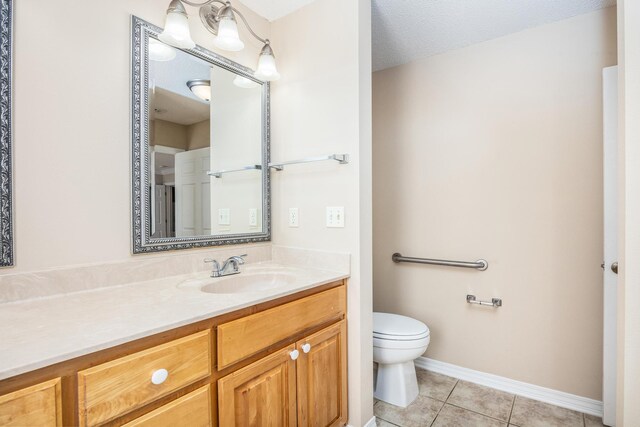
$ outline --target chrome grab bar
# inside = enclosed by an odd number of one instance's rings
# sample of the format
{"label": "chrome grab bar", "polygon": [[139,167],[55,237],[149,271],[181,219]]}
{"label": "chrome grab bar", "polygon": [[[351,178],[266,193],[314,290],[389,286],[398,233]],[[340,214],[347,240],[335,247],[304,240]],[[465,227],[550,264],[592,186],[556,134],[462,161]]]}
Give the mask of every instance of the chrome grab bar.
{"label": "chrome grab bar", "polygon": [[466,298],[467,303],[480,305],[483,306],[491,306],[496,308],[502,306],[502,299],[498,298],[493,298],[489,301],[477,300],[476,296],[474,295],[467,295]]}
{"label": "chrome grab bar", "polygon": [[485,259],[480,259],[475,262],[469,262],[445,260],[423,258],[409,257],[402,256],[400,253],[394,253],[392,256],[392,260],[397,263],[404,262],[435,265],[449,266],[453,267],[472,268],[482,271],[486,270],[488,267],[488,263]]}

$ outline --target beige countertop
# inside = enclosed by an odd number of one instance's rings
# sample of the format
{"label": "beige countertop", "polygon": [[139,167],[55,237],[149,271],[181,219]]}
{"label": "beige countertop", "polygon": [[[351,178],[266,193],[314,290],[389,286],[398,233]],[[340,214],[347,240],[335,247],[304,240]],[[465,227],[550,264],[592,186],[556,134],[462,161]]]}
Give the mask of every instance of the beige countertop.
{"label": "beige countertop", "polygon": [[234,293],[205,293],[200,290],[200,285],[209,278],[208,273],[195,273],[47,297],[0,304],[0,380],[151,335],[325,284],[348,277],[344,272],[295,267],[272,262],[243,265],[241,274],[210,280],[218,283],[240,277],[244,284],[253,276],[274,274],[287,278],[274,287],[266,284],[261,291]]}

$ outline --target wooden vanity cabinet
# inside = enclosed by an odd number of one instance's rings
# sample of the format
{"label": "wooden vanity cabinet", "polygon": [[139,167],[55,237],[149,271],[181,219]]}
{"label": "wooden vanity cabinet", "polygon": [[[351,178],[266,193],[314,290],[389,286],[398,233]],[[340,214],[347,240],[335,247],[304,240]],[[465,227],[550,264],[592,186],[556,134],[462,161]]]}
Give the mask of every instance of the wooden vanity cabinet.
{"label": "wooden vanity cabinet", "polygon": [[225,314],[7,379],[0,382],[0,426],[111,426],[146,427],[203,426],[341,426],[346,424],[347,414],[346,309],[346,284],[339,281]]}

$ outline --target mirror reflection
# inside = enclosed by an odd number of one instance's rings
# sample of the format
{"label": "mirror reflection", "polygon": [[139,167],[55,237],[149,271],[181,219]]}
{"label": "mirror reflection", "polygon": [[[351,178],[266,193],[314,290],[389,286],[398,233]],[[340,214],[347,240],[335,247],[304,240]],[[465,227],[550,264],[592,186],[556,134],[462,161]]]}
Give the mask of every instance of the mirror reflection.
{"label": "mirror reflection", "polygon": [[262,84],[184,51],[173,48],[149,36],[148,89],[148,204],[151,238],[173,238],[263,232],[263,89]]}

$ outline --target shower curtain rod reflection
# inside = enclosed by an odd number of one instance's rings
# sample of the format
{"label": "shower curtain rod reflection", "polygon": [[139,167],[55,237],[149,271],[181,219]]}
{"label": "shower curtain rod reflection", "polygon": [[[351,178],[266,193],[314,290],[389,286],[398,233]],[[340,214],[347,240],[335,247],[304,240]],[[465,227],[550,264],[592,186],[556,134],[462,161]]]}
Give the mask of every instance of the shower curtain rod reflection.
{"label": "shower curtain rod reflection", "polygon": [[411,257],[407,257],[403,256],[399,253],[394,253],[392,256],[392,260],[396,263],[404,262],[435,265],[466,268],[473,268],[482,271],[486,270],[488,267],[488,263],[485,259],[480,259],[474,262],[470,262],[446,260]]}

